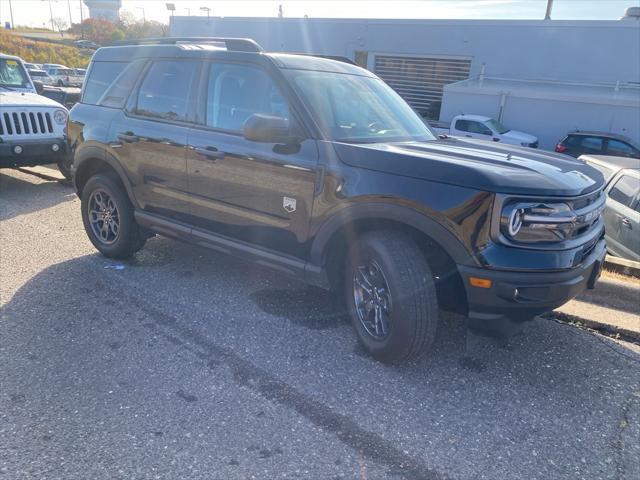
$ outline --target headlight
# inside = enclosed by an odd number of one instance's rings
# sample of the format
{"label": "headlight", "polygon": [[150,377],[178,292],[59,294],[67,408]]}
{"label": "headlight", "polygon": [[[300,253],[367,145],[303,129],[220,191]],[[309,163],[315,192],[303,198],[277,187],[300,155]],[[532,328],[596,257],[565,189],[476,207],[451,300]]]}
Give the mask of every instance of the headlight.
{"label": "headlight", "polygon": [[571,238],[575,232],[587,224],[591,224],[595,222],[601,211],[591,212],[590,217],[579,216],[568,204],[559,202],[515,202],[508,204],[503,208],[500,221],[500,231],[508,240],[523,243],[552,242],[562,241]]}
{"label": "headlight", "polygon": [[63,110],[56,110],[53,115],[54,119],[57,124],[62,124],[66,123],[67,117],[67,113]]}

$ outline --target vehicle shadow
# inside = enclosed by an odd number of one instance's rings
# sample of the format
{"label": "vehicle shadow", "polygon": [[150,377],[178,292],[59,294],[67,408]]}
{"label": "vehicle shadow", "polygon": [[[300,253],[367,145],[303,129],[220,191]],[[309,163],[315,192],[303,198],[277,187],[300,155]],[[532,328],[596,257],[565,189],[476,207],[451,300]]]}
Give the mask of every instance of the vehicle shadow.
{"label": "vehicle shadow", "polygon": [[[6,220],[36,211],[45,209],[67,201],[73,201],[76,197],[73,189],[69,182],[55,176],[50,176],[40,171],[33,171],[25,169],[19,169],[19,176],[4,173],[6,170],[0,170],[0,219]],[[25,199],[29,199],[28,203]]]}
{"label": "vehicle shadow", "polygon": [[[370,359],[357,345],[341,307],[330,295],[216,253],[204,261],[199,249],[156,238],[131,262],[111,263],[96,254],[80,257],[46,268],[17,290],[1,311],[0,335],[6,355],[28,356],[30,351],[46,359],[48,371],[72,372],[98,383],[104,374],[98,362],[86,359],[117,349],[118,356],[108,356],[110,365],[128,360],[125,351],[143,348],[181,348],[184,363],[215,373],[226,367],[234,382],[304,417],[372,459],[378,450],[390,451],[389,467],[415,462],[414,478],[427,478],[426,462],[416,461],[422,448],[437,444],[444,464],[454,457],[456,468],[464,464],[490,478],[504,478],[505,462],[549,473],[539,478],[564,478],[589,477],[604,456],[611,456],[615,462],[633,462],[631,449],[638,439],[630,438],[620,447],[620,423],[631,397],[640,388],[639,355],[609,341],[566,325],[539,319],[526,325],[522,334],[503,342],[467,335],[461,318],[444,314],[434,350],[422,361],[401,366],[385,366]],[[226,303],[216,283],[197,289],[217,275],[230,292],[236,284],[250,284],[237,303]],[[172,249],[183,273],[153,284],[177,263],[163,251]],[[44,377],[35,382],[43,389],[59,389]],[[405,452],[393,448],[409,438]],[[123,270],[105,267],[122,264]]]}

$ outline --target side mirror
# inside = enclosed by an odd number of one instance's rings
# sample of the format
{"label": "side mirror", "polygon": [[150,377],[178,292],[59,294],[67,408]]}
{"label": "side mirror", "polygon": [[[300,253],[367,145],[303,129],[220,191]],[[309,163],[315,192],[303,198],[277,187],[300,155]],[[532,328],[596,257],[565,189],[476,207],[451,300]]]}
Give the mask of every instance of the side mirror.
{"label": "side mirror", "polygon": [[33,81],[33,84],[35,88],[37,93],[41,95],[44,90],[44,84],[40,81]]}
{"label": "side mirror", "polygon": [[244,125],[243,132],[244,138],[251,141],[267,143],[276,143],[285,144],[296,143],[299,139],[292,131],[289,120],[285,118],[263,114],[252,114],[246,121]]}

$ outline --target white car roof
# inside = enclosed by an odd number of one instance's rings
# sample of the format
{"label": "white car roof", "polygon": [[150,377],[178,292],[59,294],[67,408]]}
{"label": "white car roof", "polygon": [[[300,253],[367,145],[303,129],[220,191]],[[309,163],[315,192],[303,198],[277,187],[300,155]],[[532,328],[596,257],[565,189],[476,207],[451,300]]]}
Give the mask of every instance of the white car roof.
{"label": "white car roof", "polygon": [[459,116],[464,118],[465,119],[475,121],[484,122],[492,119],[492,117],[485,116],[481,115],[467,114],[463,114]]}

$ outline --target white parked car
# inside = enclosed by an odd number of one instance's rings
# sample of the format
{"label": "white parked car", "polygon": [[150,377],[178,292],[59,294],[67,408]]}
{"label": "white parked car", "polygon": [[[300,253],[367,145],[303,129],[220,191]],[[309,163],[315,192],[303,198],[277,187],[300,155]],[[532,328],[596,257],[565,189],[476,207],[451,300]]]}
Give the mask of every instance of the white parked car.
{"label": "white parked car", "polygon": [[463,114],[455,117],[450,125],[440,122],[431,122],[430,124],[435,132],[439,134],[444,134],[456,137],[466,137],[504,143],[512,145],[517,145],[534,148],[538,148],[538,141],[537,137],[527,133],[509,129],[493,118],[486,116],[479,115]]}
{"label": "white parked car", "polygon": [[40,82],[44,85],[54,85],[54,81],[44,70],[36,69],[28,69],[29,76],[30,76],[32,81],[36,82]]}
{"label": "white parked car", "polygon": [[49,76],[53,79],[53,84],[60,87],[65,86],[74,86],[78,87],[82,86],[84,80],[84,76],[78,75],[74,69],[68,68],[53,68],[48,71]]}
{"label": "white parked car", "polygon": [[64,106],[48,98],[37,94],[33,83],[20,58],[0,54],[0,168],[7,168],[57,163],[61,171],[66,177],[70,177],[70,162],[66,134],[66,127],[68,112]]}

